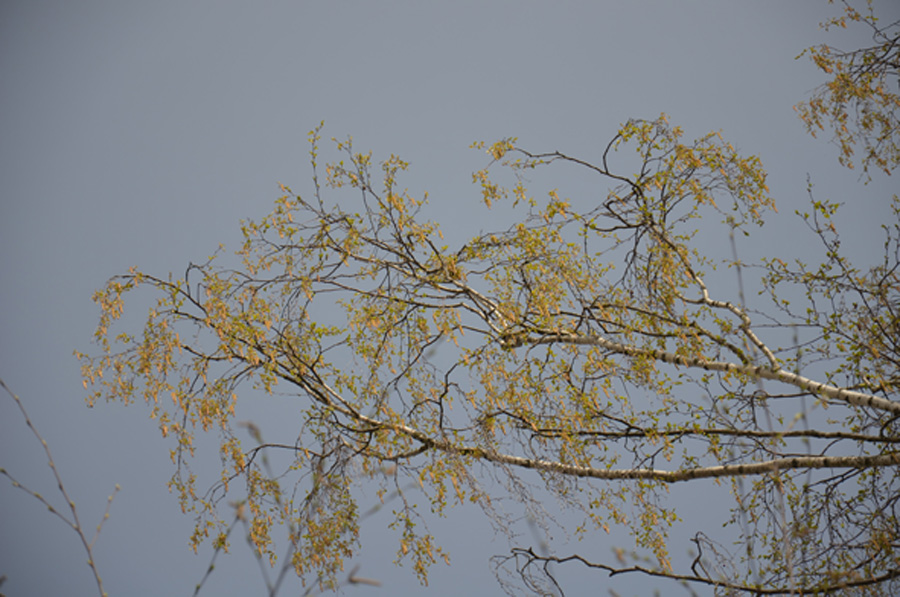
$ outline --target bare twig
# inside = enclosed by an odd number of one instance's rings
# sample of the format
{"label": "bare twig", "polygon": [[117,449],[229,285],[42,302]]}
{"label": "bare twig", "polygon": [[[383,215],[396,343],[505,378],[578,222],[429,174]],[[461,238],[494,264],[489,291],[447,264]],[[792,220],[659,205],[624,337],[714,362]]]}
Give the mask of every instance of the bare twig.
{"label": "bare twig", "polygon": [[10,479],[13,486],[24,491],[46,506],[50,512],[58,517],[74,530],[79,537],[88,556],[88,564],[94,575],[101,597],[107,597],[94,557],[93,548],[104,523],[109,517],[109,513],[113,499],[121,487],[117,484],[114,491],[108,498],[106,508],[102,518],[95,531],[93,538],[89,542],[79,518],[75,503],[69,496],[53,458],[48,443],[40,434],[32,422],[20,398],[0,378],[0,385],[14,400],[25,420],[26,424],[41,444],[48,459],[48,464],[56,480],[58,489],[64,499],[71,514],[70,518],[55,507],[39,493],[30,489],[19,482],[4,468],[0,468],[0,473]]}

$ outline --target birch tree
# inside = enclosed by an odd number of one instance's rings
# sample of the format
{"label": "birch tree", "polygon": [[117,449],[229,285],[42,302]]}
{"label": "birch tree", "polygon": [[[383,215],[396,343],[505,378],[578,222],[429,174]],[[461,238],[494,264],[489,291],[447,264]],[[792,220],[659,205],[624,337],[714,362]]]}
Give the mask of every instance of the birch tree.
{"label": "birch tree", "polygon": [[[219,256],[176,275],[158,276],[136,269],[113,279],[94,296],[101,310],[95,355],[80,354],[89,401],[144,402],[173,451],[172,487],[197,522],[192,541],[226,547],[230,499],[237,503],[255,549],[275,564],[274,527],[288,528],[290,565],[301,579],[327,589],[336,587],[346,562],[358,549],[360,506],[355,488],[371,483],[399,500],[394,515],[398,560],[408,561],[424,583],[431,565],[449,556],[420,523],[426,514],[445,515],[455,503],[474,502],[498,518],[491,505],[501,497],[540,517],[541,502],[551,498],[578,518],[575,537],[627,529],[630,542],[609,562],[587,553],[545,553],[517,543],[501,561],[534,593],[560,592],[565,566],[589,566],[601,573],[643,575],[714,588],[717,594],[887,594],[900,591],[900,400],[900,201],[892,200],[894,218],[883,225],[884,251],[876,262],[856,265],[842,252],[835,205],[814,199],[800,221],[822,250],[818,264],[773,255],[752,270],[727,250],[704,251],[699,225],[722,229],[721,238],[763,238],[758,227],[777,214],[760,160],[740,154],[716,132],[691,140],[665,117],[625,122],[595,160],[525,148],[512,138],[485,145],[486,167],[472,175],[483,208],[510,216],[510,226],[451,245],[427,214],[427,199],[406,192],[400,179],[409,165],[395,155],[379,161],[345,141],[334,141],[335,159],[322,164],[321,126],[310,133],[312,183],[308,194],[286,188],[268,217],[243,223],[237,264]],[[690,565],[677,565],[669,532],[678,519],[677,504],[667,498],[671,485],[694,484],[731,502],[731,514],[695,531]],[[248,391],[289,395],[296,404],[296,434],[267,443],[242,441],[238,416]],[[215,437],[222,462],[214,487],[199,487],[193,464],[198,435]],[[532,193],[532,182],[574,173],[592,176],[601,195],[570,198],[556,190]],[[120,329],[126,298],[137,292],[153,301],[141,330]],[[746,298],[735,280],[760,270],[761,297]],[[276,451],[290,459],[290,471],[272,475],[260,460]],[[486,474],[505,483],[483,484]]]}

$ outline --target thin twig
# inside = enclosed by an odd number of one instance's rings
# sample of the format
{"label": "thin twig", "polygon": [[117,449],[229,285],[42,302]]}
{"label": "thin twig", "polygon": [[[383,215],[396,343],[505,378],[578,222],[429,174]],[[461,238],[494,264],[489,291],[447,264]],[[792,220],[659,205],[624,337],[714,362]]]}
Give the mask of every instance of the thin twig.
{"label": "thin twig", "polygon": [[108,518],[111,505],[116,493],[120,490],[120,486],[117,484],[113,493],[108,498],[105,511],[92,539],[88,541],[78,515],[75,503],[68,494],[54,461],[48,444],[40,434],[32,422],[20,398],[0,379],[0,385],[15,401],[28,427],[40,442],[48,459],[48,464],[57,482],[57,486],[71,513],[71,519],[57,509],[40,494],[21,484],[4,468],[0,468],[0,473],[10,479],[13,486],[24,491],[46,506],[50,512],[61,519],[77,533],[88,556],[88,564],[92,571],[101,597],[107,597],[94,558],[93,547],[105,522]]}

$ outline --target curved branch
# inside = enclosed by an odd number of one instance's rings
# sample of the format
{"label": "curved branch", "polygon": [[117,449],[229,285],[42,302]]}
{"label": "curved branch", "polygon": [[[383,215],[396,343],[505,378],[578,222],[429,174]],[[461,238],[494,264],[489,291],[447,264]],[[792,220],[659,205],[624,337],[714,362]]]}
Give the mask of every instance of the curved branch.
{"label": "curved branch", "polygon": [[[711,361],[698,357],[691,358],[683,357],[667,351],[638,348],[600,337],[563,332],[548,332],[536,337],[518,337],[515,346],[526,344],[532,345],[558,343],[597,346],[609,351],[633,357],[647,357],[670,364],[713,371],[726,372],[748,376],[752,378],[778,381],[792,385],[814,394],[820,395],[830,399],[843,401],[856,406],[866,406],[894,414],[900,414],[900,403],[873,395],[818,382],[780,368],[776,369],[767,367],[740,365],[731,362]],[[514,346],[507,343],[508,348]]]}
{"label": "curved branch", "polygon": [[672,483],[704,478],[715,478],[766,474],[782,470],[801,469],[859,469],[900,465],[900,451],[873,456],[851,456],[837,457],[815,456],[797,456],[743,464],[702,467],[672,471],[656,469],[613,469],[574,465],[534,458],[521,457],[473,446],[460,446],[446,440],[432,437],[425,433],[407,425],[384,422],[367,416],[347,407],[348,402],[322,381],[311,382],[307,377],[304,387],[315,392],[317,399],[345,415],[364,423],[407,436],[426,446],[446,453],[472,457],[494,463],[555,473],[569,476],[610,480],[650,480]]}
{"label": "curved branch", "polygon": [[900,569],[894,569],[876,577],[829,584],[822,584],[803,587],[780,587],[766,588],[713,579],[697,575],[686,575],[652,569],[641,566],[634,566],[617,568],[606,564],[592,562],[577,554],[563,557],[537,555],[532,548],[513,548],[513,557],[521,556],[527,559],[523,567],[526,567],[536,562],[561,564],[576,561],[588,567],[607,571],[610,577],[635,572],[649,576],[695,583],[760,595],[783,595],[828,594],[856,587],[875,585],[900,577]]}

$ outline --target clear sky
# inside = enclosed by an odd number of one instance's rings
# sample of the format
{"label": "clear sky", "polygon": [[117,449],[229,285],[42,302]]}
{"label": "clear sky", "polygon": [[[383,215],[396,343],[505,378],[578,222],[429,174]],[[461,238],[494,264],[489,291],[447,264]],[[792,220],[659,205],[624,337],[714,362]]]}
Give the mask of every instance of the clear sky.
{"label": "clear sky", "polygon": [[[284,182],[302,195],[311,189],[305,133],[325,119],[325,137],[353,135],[357,147],[383,158],[395,152],[413,164],[403,183],[416,195],[429,190],[434,216],[461,239],[481,231],[466,211],[479,198],[469,174],[486,163],[485,155],[467,146],[512,135],[534,150],[560,150],[589,160],[597,157],[619,124],[632,117],[652,119],[665,112],[693,138],[716,129],[744,153],[761,156],[779,209],[779,220],[762,234],[767,249],[792,250],[793,210],[804,206],[808,174],[822,197],[854,204],[845,241],[862,257],[879,247],[872,236],[893,184],[881,175],[865,188],[837,164],[835,147],[807,136],[791,108],[824,80],[808,61],[793,59],[804,47],[825,41],[849,47],[869,41],[852,31],[830,39],[817,24],[839,10],[822,1],[684,2],[391,1],[175,2],[6,0],[0,4],[0,376],[21,397],[50,446],[85,526],[93,529],[115,484],[122,486],[96,547],[97,561],[110,595],[189,595],[209,564],[209,552],[194,556],[186,547],[192,525],[164,485],[172,471],[167,450],[144,406],[101,405],[86,409],[74,349],[88,351],[98,312],[89,297],[108,278],[133,266],[163,275],[204,259],[220,245],[236,249],[240,219],[264,217]],[[1,590],[8,595],[91,595],[93,582],[76,536],[30,497],[0,479],[0,572],[9,578]],[[479,511],[459,509],[432,528],[451,552],[453,568],[435,567],[429,594],[499,594],[486,558],[507,551]],[[58,498],[42,452],[6,397],[0,397],[0,465],[48,498]],[[365,528],[359,574],[383,580],[383,589],[357,588],[348,592],[413,595],[423,592],[409,571],[386,568],[396,547],[375,516]],[[262,594],[261,576],[243,544],[235,543],[235,554],[222,560],[203,594]],[[607,579],[572,570],[570,594],[606,594]],[[884,18],[900,18],[898,2],[882,2]],[[270,422],[263,404],[253,419],[266,431]],[[576,201],[590,201],[604,190],[584,188]],[[600,538],[592,553],[609,556],[608,538]],[[622,595],[631,594],[628,584],[611,585]]]}

